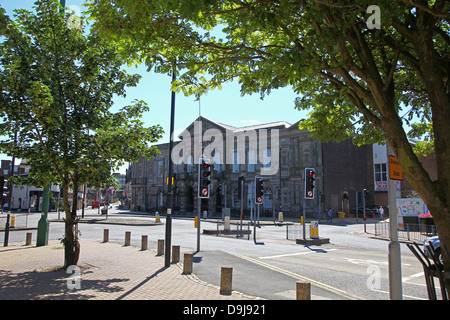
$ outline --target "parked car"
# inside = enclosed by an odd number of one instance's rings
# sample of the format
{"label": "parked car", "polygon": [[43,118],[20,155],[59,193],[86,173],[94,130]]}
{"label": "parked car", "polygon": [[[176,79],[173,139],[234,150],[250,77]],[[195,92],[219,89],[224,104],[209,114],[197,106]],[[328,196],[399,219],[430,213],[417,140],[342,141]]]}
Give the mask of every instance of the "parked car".
{"label": "parked car", "polygon": [[98,208],[100,205],[99,201],[92,201],[92,208]]}
{"label": "parked car", "polygon": [[[365,213],[366,217],[376,217],[376,207],[378,206],[373,205],[369,205],[365,207]],[[363,217],[363,206],[359,206],[361,207],[358,207],[358,215],[359,217]],[[356,210],[354,207],[352,210],[353,214],[357,215],[356,214]]]}
{"label": "parked car", "polygon": [[439,236],[435,236],[425,239],[423,244],[424,250],[425,255],[429,258],[432,259],[431,255],[430,253],[432,249],[431,250],[430,241],[434,249],[437,258],[441,263],[442,264],[443,262],[441,252],[440,241]]}

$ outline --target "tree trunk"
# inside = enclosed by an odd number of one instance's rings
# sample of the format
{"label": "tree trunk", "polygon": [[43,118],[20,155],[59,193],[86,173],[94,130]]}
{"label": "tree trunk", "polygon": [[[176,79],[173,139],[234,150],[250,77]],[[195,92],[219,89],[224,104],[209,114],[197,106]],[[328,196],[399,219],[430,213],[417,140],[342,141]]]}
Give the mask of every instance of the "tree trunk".
{"label": "tree trunk", "polygon": [[77,204],[76,199],[76,193],[79,187],[74,185],[73,191],[75,194],[73,197],[73,207],[71,212],[68,197],[68,193],[69,187],[67,183],[63,183],[63,201],[66,218],[65,223],[65,236],[63,240],[64,248],[64,267],[66,268],[72,265],[77,265],[79,257],[80,251],[80,245],[78,240],[76,215]]}
{"label": "tree trunk", "polygon": [[[424,200],[432,215],[438,231],[441,245],[441,252],[443,259],[445,272],[450,273],[450,172],[450,95],[448,92],[448,75],[440,67],[439,56],[435,50],[433,40],[433,27],[435,24],[435,18],[427,13],[421,11],[417,18],[417,22],[418,30],[413,34],[414,43],[420,63],[420,67],[422,78],[426,87],[432,111],[432,116],[437,173],[438,179],[433,184],[433,189],[427,192],[434,191],[434,198],[429,201]],[[446,278],[446,291],[450,294],[450,278]]]}

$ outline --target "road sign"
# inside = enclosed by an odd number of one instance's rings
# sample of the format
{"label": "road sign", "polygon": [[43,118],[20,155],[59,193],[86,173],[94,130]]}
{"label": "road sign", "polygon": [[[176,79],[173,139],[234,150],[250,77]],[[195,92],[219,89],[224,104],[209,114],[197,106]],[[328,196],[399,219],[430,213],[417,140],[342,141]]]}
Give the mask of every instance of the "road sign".
{"label": "road sign", "polygon": [[395,180],[403,180],[403,174],[398,162],[397,158],[394,156],[390,155],[389,158],[389,169],[390,179]]}
{"label": "road sign", "polygon": [[205,187],[203,189],[202,187],[201,193],[203,197],[208,197],[209,191],[208,193],[208,189],[209,188]]}

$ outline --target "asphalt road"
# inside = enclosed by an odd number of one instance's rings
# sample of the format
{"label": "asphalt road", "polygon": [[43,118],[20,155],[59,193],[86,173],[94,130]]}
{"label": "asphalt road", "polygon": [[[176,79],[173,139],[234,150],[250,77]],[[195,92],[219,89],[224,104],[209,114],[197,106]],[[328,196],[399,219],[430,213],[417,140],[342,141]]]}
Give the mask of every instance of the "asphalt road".
{"label": "asphalt road", "polygon": [[[296,281],[310,282],[313,299],[389,299],[388,260],[388,241],[370,238],[370,234],[363,233],[363,224],[352,224],[319,224],[319,236],[330,238],[330,244],[304,246],[296,244],[294,239],[286,239],[286,227],[281,227],[270,224],[256,228],[256,242],[251,234],[250,239],[230,236],[200,235],[200,252],[196,252],[194,258],[194,273],[202,280],[218,286],[220,281],[220,270],[222,266],[233,266],[233,289],[248,294],[268,299],[295,299]],[[121,219],[132,220],[146,225],[128,225],[93,223],[79,223],[80,238],[102,240],[104,227],[110,230],[110,241],[124,243],[124,231],[132,231],[132,245],[141,246],[141,235],[148,235],[150,248],[156,248],[158,239],[165,239],[165,220],[160,224],[154,224],[154,216],[137,215],[131,217],[113,210],[108,218],[111,222]],[[427,294],[422,266],[402,243],[402,262],[403,298],[416,300],[427,299]],[[174,218],[172,226],[172,244],[181,245],[181,252],[195,252],[197,247],[197,231],[194,227],[193,219]],[[41,214],[31,214],[27,219],[25,215],[16,215],[16,226],[36,227]],[[64,223],[51,221],[49,239],[62,238],[64,233]],[[36,230],[10,232],[9,242],[25,242],[25,232],[33,232],[33,242],[36,238]],[[217,224],[201,221],[201,229],[216,229]],[[86,210],[86,216],[101,219],[105,217],[96,215],[97,210]],[[0,216],[0,226],[4,226],[6,214]],[[49,213],[49,220],[57,219],[57,213]],[[0,232],[0,241],[3,242],[4,232]]]}

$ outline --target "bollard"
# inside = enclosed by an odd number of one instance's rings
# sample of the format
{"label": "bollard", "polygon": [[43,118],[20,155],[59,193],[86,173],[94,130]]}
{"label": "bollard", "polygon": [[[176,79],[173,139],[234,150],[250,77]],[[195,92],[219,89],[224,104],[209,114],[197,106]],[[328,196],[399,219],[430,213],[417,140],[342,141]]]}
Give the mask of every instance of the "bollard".
{"label": "bollard", "polygon": [[178,245],[173,245],[172,248],[172,263],[178,263],[180,260],[180,246]]}
{"label": "bollard", "polygon": [[27,233],[26,234],[26,245],[31,245],[32,239],[32,234],[33,233],[29,232]]}
{"label": "bollard", "polygon": [[103,242],[105,243],[109,241],[109,229],[104,229],[103,238]]}
{"label": "bollard", "polygon": [[148,236],[146,235],[142,235],[141,242],[141,250],[144,251],[148,249]]}
{"label": "bollard", "polygon": [[232,289],[232,272],[233,268],[231,267],[221,267],[221,271],[220,288],[220,294],[227,295],[231,295]]}
{"label": "bollard", "polygon": [[296,300],[311,300],[311,284],[308,282],[296,282]]}
{"label": "bollard", "polygon": [[131,233],[130,231],[126,231],[125,234],[125,244],[123,245],[128,246],[129,246],[131,241]]}
{"label": "bollard", "polygon": [[158,255],[164,255],[164,239],[158,239],[157,254]]}
{"label": "bollard", "polygon": [[193,271],[193,253],[185,253],[184,256],[183,273],[184,274],[191,274]]}
{"label": "bollard", "polygon": [[319,239],[318,222],[319,221],[311,221],[310,226],[310,238],[313,239]]}

